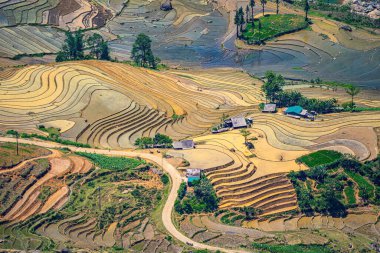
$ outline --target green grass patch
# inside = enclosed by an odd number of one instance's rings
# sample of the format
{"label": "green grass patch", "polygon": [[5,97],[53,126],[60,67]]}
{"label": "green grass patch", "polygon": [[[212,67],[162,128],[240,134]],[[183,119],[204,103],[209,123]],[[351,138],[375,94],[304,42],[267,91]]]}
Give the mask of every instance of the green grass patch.
{"label": "green grass patch", "polygon": [[297,252],[308,253],[328,253],[333,252],[331,249],[325,246],[319,245],[273,245],[267,244],[253,243],[252,245],[254,249],[262,250],[264,250],[259,252],[281,253],[293,253]]}
{"label": "green grass patch", "polygon": [[368,111],[380,111],[380,107],[355,107],[353,111],[355,112]]}
{"label": "green grass patch", "polygon": [[[372,197],[374,193],[375,187],[370,183],[361,175],[357,173],[350,171],[346,169],[345,172],[346,174],[358,184],[359,188],[359,193],[360,191],[364,191],[366,192]],[[359,194],[361,195],[360,192]]]}
{"label": "green grass patch", "polygon": [[59,137],[60,135],[60,129],[52,127],[46,128],[45,126],[41,125],[37,127],[39,128],[38,129],[47,133],[48,133],[50,138]]}
{"label": "green grass patch", "polygon": [[248,41],[249,44],[257,43],[260,41],[265,41],[281,35],[304,29],[308,27],[308,22],[306,22],[303,16],[292,14],[282,14],[278,15],[272,15],[264,16],[260,18],[261,25],[262,27],[259,33],[258,26],[259,22],[255,20],[255,26],[253,30],[252,24],[248,22],[246,29],[243,33],[243,38]]}
{"label": "green grass patch", "polygon": [[75,153],[79,155],[87,158],[94,162],[96,165],[103,169],[116,170],[116,171],[121,170],[127,170],[136,168],[138,166],[147,163],[143,160],[136,159],[132,158],[120,157],[111,157],[104,155],[89,153],[81,152],[77,152]]}
{"label": "green grass patch", "polygon": [[328,150],[319,150],[319,151],[306,155],[302,156],[296,160],[301,163],[302,163],[311,168],[314,167],[318,166],[332,163],[342,158],[343,156],[344,155],[336,151]]}
{"label": "green grass patch", "polygon": [[353,187],[352,186],[348,186],[344,188],[344,192],[347,198],[347,203],[351,205],[356,204],[355,191]]}

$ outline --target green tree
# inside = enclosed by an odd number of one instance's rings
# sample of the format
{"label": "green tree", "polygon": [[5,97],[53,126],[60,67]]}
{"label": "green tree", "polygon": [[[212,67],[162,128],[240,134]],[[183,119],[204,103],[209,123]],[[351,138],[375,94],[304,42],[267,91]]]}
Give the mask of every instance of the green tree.
{"label": "green tree", "polygon": [[108,43],[104,41],[103,41],[100,46],[100,59],[103,60],[109,60],[111,59],[109,54],[110,52],[108,45]]}
{"label": "green tree", "polygon": [[261,88],[263,92],[264,92],[266,97],[269,101],[274,102],[282,91],[282,87],[285,83],[285,81],[281,74],[276,75],[275,73],[271,71],[267,71],[265,75],[267,80],[267,81]]}
{"label": "green tree", "polygon": [[95,33],[87,39],[87,45],[91,48],[90,53],[91,56],[96,58],[97,59],[106,60],[110,60],[108,43],[105,41],[101,35]]}
{"label": "green tree", "polygon": [[234,19],[234,23],[236,26],[237,38],[240,38],[239,33],[239,29],[240,21],[239,12],[237,11],[236,10]]}
{"label": "green tree", "polygon": [[244,137],[245,143],[247,142],[247,138],[250,134],[250,132],[245,129],[241,129],[240,132],[243,137]]}
{"label": "green tree", "polygon": [[276,13],[278,16],[279,12],[279,5],[280,1],[278,0],[276,0]]}
{"label": "green tree", "polygon": [[138,146],[140,147],[138,148],[147,148],[152,146],[153,144],[153,139],[149,137],[142,137],[137,139],[136,138],[135,145]]}
{"label": "green tree", "polygon": [[305,21],[308,21],[308,13],[310,9],[309,1],[307,0],[305,0],[304,6],[305,16]]}
{"label": "green tree", "polygon": [[154,145],[155,144],[168,146],[172,144],[173,143],[172,139],[168,136],[163,134],[158,133],[154,136],[153,141]]}
{"label": "green tree", "polygon": [[197,202],[203,203],[205,206],[203,211],[210,212],[217,210],[218,206],[218,199],[210,181],[205,177],[204,177],[199,180],[199,183],[195,184],[194,189],[195,199],[196,197]]}
{"label": "green tree", "polygon": [[187,191],[187,186],[185,182],[182,182],[180,185],[179,189],[178,190],[178,197],[181,201],[185,196]]}
{"label": "green tree", "polygon": [[247,220],[251,220],[257,215],[260,213],[260,210],[253,208],[255,207],[250,206],[246,207],[243,208],[243,210],[245,214]]}
{"label": "green tree", "polygon": [[247,25],[249,21],[249,13],[250,9],[248,4],[246,7],[246,21]]}
{"label": "green tree", "polygon": [[245,24],[244,13],[243,7],[240,7],[238,12],[239,14],[239,18],[240,32],[243,32],[243,25]]}
{"label": "green tree", "polygon": [[134,60],[137,65],[144,67],[149,67],[154,68],[158,67],[156,62],[157,58],[155,58],[151,49],[151,39],[146,35],[142,33],[137,36],[136,40],[133,45],[131,54],[131,58]]}
{"label": "green tree", "polygon": [[89,54],[97,59],[101,58],[100,57],[101,51],[101,43],[104,41],[102,36],[96,33],[95,33],[87,38],[87,44],[91,49]]}
{"label": "green tree", "polygon": [[312,168],[307,172],[308,177],[312,178],[313,179],[319,181],[317,182],[323,183],[325,178],[326,178],[328,174],[326,169],[321,166],[316,167]]}
{"label": "green tree", "polygon": [[265,9],[265,5],[267,4],[267,0],[260,0],[262,7],[262,14],[264,17]]}
{"label": "green tree", "polygon": [[83,31],[80,29],[74,32],[67,31],[65,32],[66,38],[62,47],[62,50],[58,53],[56,57],[56,61],[59,62],[73,60],[80,60],[84,59],[84,50]]}
{"label": "green tree", "polygon": [[351,96],[351,112],[354,108],[354,97],[359,94],[361,90],[360,89],[359,87],[352,85],[348,85],[345,89],[347,94]]}
{"label": "green tree", "polygon": [[258,23],[259,37],[259,42],[261,42],[261,32],[262,26],[260,18],[258,21],[260,23]]}
{"label": "green tree", "polygon": [[255,0],[250,0],[250,3],[249,4],[251,8],[251,16],[252,28],[254,32],[255,23],[254,25],[254,11],[253,9],[255,5]]}

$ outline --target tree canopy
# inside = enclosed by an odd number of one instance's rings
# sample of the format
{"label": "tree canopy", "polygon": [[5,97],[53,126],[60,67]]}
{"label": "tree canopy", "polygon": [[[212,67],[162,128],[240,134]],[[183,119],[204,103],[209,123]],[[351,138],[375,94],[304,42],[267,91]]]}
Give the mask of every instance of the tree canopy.
{"label": "tree canopy", "polygon": [[283,91],[283,86],[285,85],[285,81],[282,75],[273,73],[272,71],[267,71],[265,76],[267,80],[261,88],[265,95],[267,99],[271,102],[276,103],[280,107],[287,107],[291,106],[298,105],[306,109],[311,111],[315,111],[318,113],[330,113],[334,111],[338,101],[334,98],[326,100],[322,100],[314,98],[308,98],[304,96],[298,91]]}
{"label": "tree canopy", "polygon": [[279,94],[282,90],[282,87],[285,83],[284,79],[281,74],[276,74],[272,71],[267,71],[265,75],[265,76],[267,80],[261,88],[262,90],[265,94],[266,98],[268,98],[272,103],[277,98]]}
{"label": "tree canopy", "polygon": [[[76,60],[91,59],[110,60],[108,44],[101,35],[95,33],[87,38],[85,41],[84,36],[84,31],[80,29],[74,32],[67,31],[65,32],[66,38],[62,47],[62,50],[57,53],[56,60],[58,62]],[[90,49],[90,54],[85,55],[84,51],[86,46]]]}
{"label": "tree canopy", "polygon": [[154,57],[151,47],[151,39],[146,35],[142,33],[137,36],[136,40],[133,45],[131,56],[131,57],[138,66],[144,67],[157,68],[157,66],[159,62],[159,58]]}

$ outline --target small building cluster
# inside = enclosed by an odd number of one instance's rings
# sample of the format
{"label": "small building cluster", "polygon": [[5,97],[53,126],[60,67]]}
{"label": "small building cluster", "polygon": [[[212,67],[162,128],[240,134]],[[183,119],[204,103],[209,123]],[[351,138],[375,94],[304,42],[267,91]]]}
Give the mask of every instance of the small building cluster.
{"label": "small building cluster", "polygon": [[186,170],[186,174],[187,182],[190,183],[194,182],[195,181],[200,179],[201,175],[201,169],[197,169],[193,168],[192,169],[188,169]]}
{"label": "small building cluster", "polygon": [[289,107],[284,110],[284,114],[290,117],[292,117],[298,119],[305,118],[309,119],[314,120],[316,113],[313,111],[309,112],[301,107],[302,106],[292,106],[290,107]]}
{"label": "small building cluster", "polygon": [[251,118],[246,118],[242,116],[235,116],[237,117],[232,117],[228,119],[224,120],[225,121],[218,126],[219,127],[213,128],[212,133],[219,133],[227,131],[231,129],[237,129],[250,127],[252,125],[253,121]]}

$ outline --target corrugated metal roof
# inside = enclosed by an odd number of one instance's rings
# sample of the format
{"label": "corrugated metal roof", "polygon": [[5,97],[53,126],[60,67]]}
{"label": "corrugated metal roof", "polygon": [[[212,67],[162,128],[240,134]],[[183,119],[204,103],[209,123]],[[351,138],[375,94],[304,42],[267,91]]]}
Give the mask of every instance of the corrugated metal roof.
{"label": "corrugated metal roof", "polygon": [[264,107],[263,112],[274,112],[276,109],[276,104],[265,104]]}
{"label": "corrugated metal roof", "polygon": [[231,118],[232,124],[234,128],[244,127],[248,126],[247,125],[245,118],[241,116],[237,117],[233,117]]}
{"label": "corrugated metal roof", "polygon": [[290,106],[292,107],[288,107],[285,112],[286,113],[293,113],[300,114],[302,112],[303,108],[300,106]]}

